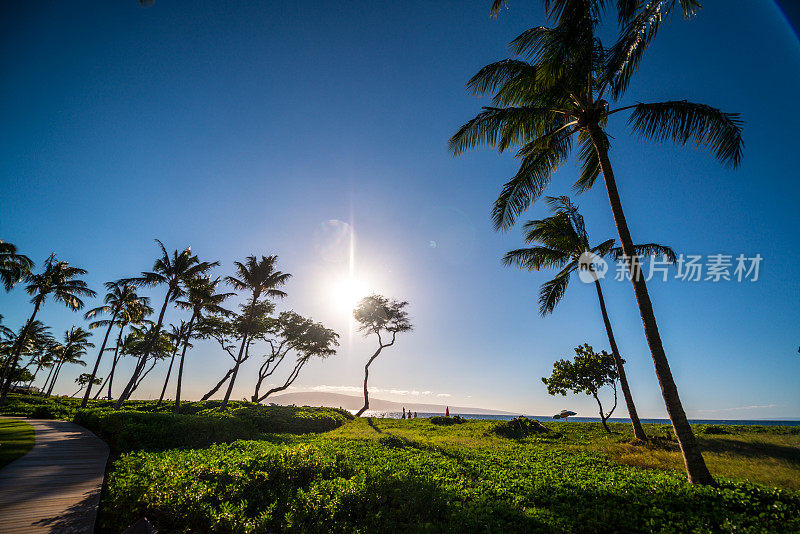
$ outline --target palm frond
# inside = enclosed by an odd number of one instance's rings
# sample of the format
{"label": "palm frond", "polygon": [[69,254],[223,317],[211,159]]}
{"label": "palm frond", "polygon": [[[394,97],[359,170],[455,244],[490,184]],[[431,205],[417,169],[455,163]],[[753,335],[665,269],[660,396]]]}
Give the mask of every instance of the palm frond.
{"label": "palm frond", "polygon": [[517,217],[534,201],[540,197],[549,181],[551,174],[566,158],[571,147],[570,136],[573,132],[566,130],[557,130],[530,143],[520,151],[519,156],[523,157],[518,171],[503,187],[500,194],[493,207],[491,216],[495,230],[508,230],[515,222]]}
{"label": "palm frond", "polygon": [[610,85],[614,98],[619,98],[627,88],[641,61],[645,52],[652,42],[661,27],[673,10],[676,3],[680,3],[681,8],[684,18],[688,19],[695,15],[701,4],[696,0],[650,0],[642,6],[632,6],[635,2],[631,0],[618,0],[618,6],[625,5],[617,12],[623,29],[618,40],[611,48],[607,64],[607,80]]}
{"label": "palm frond", "polygon": [[[581,171],[578,179],[572,186],[573,190],[578,193],[582,193],[590,189],[594,184],[601,171],[598,153],[596,148],[592,140],[589,135],[582,131],[578,137],[578,159],[581,164]],[[605,146],[606,151],[609,148],[610,144],[604,131],[600,130],[601,141]]]}
{"label": "palm frond", "polygon": [[510,81],[521,77],[525,77],[535,79],[536,75],[536,68],[532,65],[524,61],[513,59],[506,59],[490,64],[484,67],[467,82],[467,88],[471,91],[473,95],[480,96],[493,92]]}
{"label": "palm frond", "polygon": [[695,147],[706,146],[712,149],[717,159],[727,166],[735,168],[739,165],[742,155],[743,146],[742,133],[742,121],[738,113],[726,113],[705,104],[697,104],[683,100],[644,104],[637,104],[630,116],[628,121],[633,131],[645,138],[660,141],[672,140],[682,145],[692,140]]}
{"label": "palm frond", "polygon": [[463,125],[459,129],[449,140],[449,149],[453,155],[458,155],[468,149],[472,149],[479,146],[496,146],[500,152],[510,147],[528,141],[544,134],[547,128],[555,121],[564,121],[564,116],[559,116],[550,109],[530,107],[508,107],[504,108],[486,107],[478,115]]}
{"label": "palm frond", "polygon": [[507,267],[512,266],[528,270],[539,270],[544,268],[561,267],[569,260],[570,256],[563,251],[541,246],[535,246],[526,248],[518,249],[507,252],[502,259],[502,264]]}
{"label": "palm frond", "polygon": [[[634,253],[638,256],[662,256],[672,263],[677,262],[677,255],[671,247],[654,243],[642,244],[634,245]],[[621,247],[614,247],[611,252],[617,260],[625,257]]]}
{"label": "palm frond", "polygon": [[566,293],[567,288],[572,270],[572,266],[575,262],[573,261],[565,267],[551,280],[541,285],[539,296],[539,312],[542,317],[551,313]]}

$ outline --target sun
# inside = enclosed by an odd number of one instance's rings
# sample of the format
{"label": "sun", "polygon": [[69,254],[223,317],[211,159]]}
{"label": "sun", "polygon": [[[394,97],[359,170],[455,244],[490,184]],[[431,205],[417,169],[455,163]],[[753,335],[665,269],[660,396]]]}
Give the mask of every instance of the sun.
{"label": "sun", "polygon": [[369,293],[367,286],[362,282],[354,277],[347,277],[342,279],[332,287],[331,296],[332,302],[335,308],[346,313],[351,314],[358,302]]}

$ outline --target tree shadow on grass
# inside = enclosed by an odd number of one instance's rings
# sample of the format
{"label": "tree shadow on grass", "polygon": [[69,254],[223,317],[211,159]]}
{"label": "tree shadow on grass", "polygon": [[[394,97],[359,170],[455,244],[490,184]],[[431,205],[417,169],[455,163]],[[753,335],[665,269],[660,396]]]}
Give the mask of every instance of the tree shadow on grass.
{"label": "tree shadow on grass", "polygon": [[367,420],[369,426],[376,432],[380,434],[384,434],[385,432],[378,428],[374,421],[373,417],[368,417]]}
{"label": "tree shadow on grass", "polygon": [[704,437],[699,441],[702,449],[713,452],[723,454],[729,454],[747,458],[773,458],[786,461],[795,465],[800,466],[800,449],[789,446],[769,443],[747,442],[732,439],[720,438],[710,438]]}

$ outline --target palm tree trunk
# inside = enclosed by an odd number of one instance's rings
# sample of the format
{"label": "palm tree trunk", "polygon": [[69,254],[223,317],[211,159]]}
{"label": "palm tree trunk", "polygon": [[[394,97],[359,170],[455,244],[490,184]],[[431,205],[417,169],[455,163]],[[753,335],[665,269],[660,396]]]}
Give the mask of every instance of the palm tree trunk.
{"label": "palm tree trunk", "polygon": [[126,399],[130,396],[139,376],[146,364],[147,359],[158,336],[159,335],[166,309],[168,305],[172,291],[170,287],[167,292],[165,299],[160,312],[157,324],[152,329],[145,350],[135,368],[132,376],[119,398],[114,408],[119,410]]}
{"label": "palm tree trunk", "polygon": [[[118,336],[113,359],[112,363],[112,367],[110,373],[108,377],[108,394],[107,398],[110,400],[112,397],[112,392],[113,380],[117,363],[119,359],[119,350],[121,342],[124,329],[124,325],[120,327]],[[102,391],[102,386],[99,390]]]}
{"label": "palm tree trunk", "polygon": [[5,404],[7,395],[10,388],[11,382],[17,363],[22,351],[29,330],[31,325],[34,320],[40,306],[40,302],[36,302],[32,314],[25,325],[17,340],[17,345],[12,356],[10,356],[4,367],[3,372],[2,379],[0,379],[0,387],[2,387],[0,394],[0,406]]}
{"label": "palm tree trunk", "polygon": [[157,408],[162,404],[165,393],[171,373],[171,370],[173,366],[175,357],[176,354],[180,345],[180,340],[178,340],[173,351],[168,369],[162,390],[158,401],[156,406]]}
{"label": "palm tree trunk", "polygon": [[96,375],[110,332],[113,326],[119,311],[119,307],[117,307],[113,314],[102,343],[94,366],[91,375],[90,379],[86,387],[86,391],[80,406],[80,408],[85,408],[88,402],[91,393],[92,385]]}
{"label": "palm tree trunk", "polygon": [[175,403],[173,409],[173,413],[178,414],[180,413],[181,392],[182,384],[182,379],[185,356],[190,337],[192,332],[193,324],[198,313],[194,312],[188,324],[186,334],[184,341],[179,364]]}
{"label": "palm tree trunk", "polygon": [[43,393],[45,393],[49,382],[52,375],[55,369],[55,363],[53,363],[50,367],[45,381],[42,386],[41,391]]}
{"label": "palm tree trunk", "polygon": [[595,280],[595,284],[601,309],[603,319],[608,338],[621,386],[621,387],[633,429],[635,438],[642,441],[647,441],[647,437],[644,431],[638,416],[634,402],[631,395],[624,367],[624,363],[619,353],[605,304],[604,299],[599,280]]}
{"label": "palm tree trunk", "polygon": [[683,408],[669,365],[660,336],[645,280],[639,274],[639,267],[632,240],[622,207],[606,145],[603,141],[599,126],[594,125],[589,128],[589,134],[597,151],[615,224],[619,235],[623,252],[630,261],[631,278],[645,333],[667,410],[682,453],[690,483],[707,484],[714,484],[714,480],[707,467]]}
{"label": "palm tree trunk", "polygon": [[58,363],[55,370],[54,374],[47,392],[46,397],[50,397],[54,388],[54,386],[60,373],[60,371],[63,365],[63,357]]}
{"label": "palm tree trunk", "polygon": [[248,337],[245,333],[242,342],[236,361],[223,402],[220,407],[220,411],[225,411],[238,373],[238,371],[242,361],[242,357]]}
{"label": "palm tree trunk", "polygon": [[27,386],[29,390],[32,386],[32,385],[35,380],[37,375],[41,368],[42,367],[41,362],[39,362],[35,371],[33,374],[32,378],[29,382]]}

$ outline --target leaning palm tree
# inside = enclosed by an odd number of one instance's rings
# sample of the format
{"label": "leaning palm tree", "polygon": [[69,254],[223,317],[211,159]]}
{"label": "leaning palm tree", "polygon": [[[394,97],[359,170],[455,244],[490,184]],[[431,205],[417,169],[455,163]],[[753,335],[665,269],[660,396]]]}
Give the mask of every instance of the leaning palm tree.
{"label": "leaning palm tree", "polygon": [[[556,268],[560,269],[554,278],[542,285],[539,298],[540,314],[544,316],[552,313],[565,294],[568,284],[574,273],[587,268],[587,263],[607,255],[616,255],[622,251],[614,247],[614,239],[608,240],[595,246],[590,244],[583,217],[578,213],[578,208],[567,196],[557,197],[546,197],[546,201],[554,215],[541,220],[528,221],[524,226],[525,243],[533,246],[509,251],[503,258],[503,264],[537,271],[546,268]],[[636,410],[624,368],[624,361],[620,355],[605,304],[599,277],[592,276],[594,283],[617,374],[632,424],[635,438],[643,441],[647,439]],[[656,244],[643,244],[634,247],[638,255],[661,254],[674,263],[675,255],[671,248]]]}
{"label": "leaning palm tree", "polygon": [[12,244],[0,240],[0,281],[8,293],[18,282],[24,279],[30,272],[34,264],[26,255],[17,254],[17,248]]}
{"label": "leaning palm tree", "polygon": [[107,326],[105,334],[92,371],[89,378],[85,383],[86,389],[80,407],[85,408],[91,395],[92,387],[95,383],[95,377],[112,328],[120,315],[124,314],[126,309],[136,306],[140,303],[147,304],[149,298],[137,295],[135,286],[119,281],[105,283],[108,292],[104,299],[104,304],[94,308],[85,313],[85,319],[91,319],[102,314],[110,314],[112,318],[105,320],[100,320],[90,323],[90,329],[102,326]]}
{"label": "leaning palm tree", "polygon": [[[247,257],[244,263],[236,261],[236,276],[228,276],[224,279],[236,290],[251,292],[251,297],[243,312],[243,316],[253,315],[253,311],[260,307],[260,300],[262,296],[268,298],[284,298],[287,293],[276,288],[284,285],[292,275],[276,270],[277,255],[261,256],[260,260],[254,256]],[[224,399],[220,409],[225,410],[231,394],[243,357],[250,333],[245,321],[239,350]]]}
{"label": "leaning palm tree", "polygon": [[162,389],[160,396],[156,405],[157,409],[162,404],[166,391],[177,352],[180,348],[182,340],[186,334],[186,322],[182,320],[179,326],[170,324],[169,332],[167,334],[173,346],[173,350],[170,356],[170,361]]}
{"label": "leaning palm tree", "polygon": [[[95,400],[99,397],[107,382],[108,386],[107,399],[112,399],[113,380],[116,368],[121,356],[120,351],[123,341],[123,335],[126,327],[130,325],[134,327],[141,326],[151,326],[152,322],[147,317],[153,313],[153,309],[149,305],[149,297],[139,297],[138,301],[132,301],[122,309],[118,315],[117,321],[118,333],[116,342],[113,352],[112,365],[106,381],[97,391],[94,397]],[[95,323],[90,323],[90,329]],[[104,321],[97,321],[96,323],[101,323]]]}
{"label": "leaning palm tree", "polygon": [[212,314],[218,316],[227,316],[233,313],[229,310],[224,308],[220,305],[228,298],[234,295],[234,293],[216,293],[220,281],[219,277],[213,280],[209,278],[198,278],[191,281],[188,285],[188,295],[186,300],[177,302],[178,306],[193,312],[186,329],[179,365],[177,381],[176,396],[173,411],[178,414],[180,410],[182,379],[186,350],[189,345],[195,324],[203,319],[204,314]]}
{"label": "leaning palm tree", "polygon": [[[545,5],[550,27],[541,26],[526,31],[510,43],[512,51],[525,59],[506,59],[484,67],[468,83],[468,88],[478,95],[493,94],[493,104],[461,127],[450,140],[450,149],[455,154],[482,145],[495,146],[500,152],[518,147],[519,170],[503,187],[491,213],[496,229],[508,229],[525,209],[542,194],[554,170],[569,157],[576,136],[582,172],[574,187],[580,192],[591,188],[598,176],[602,174],[623,253],[627,259],[635,295],[665,404],[681,449],[690,482],[714,484],[707,468],[683,409],[658,330],[645,280],[637,275],[639,268],[634,245],[624,213],[609,155],[611,137],[606,132],[608,117],[629,110],[629,124],[633,132],[644,138],[710,147],[721,162],[734,168],[739,164],[742,153],[741,121],[738,114],[726,113],[707,105],[688,102],[684,100],[653,103],[635,103],[614,108],[610,105],[621,99],[662,22],[673,8],[675,1],[651,0],[645,3],[620,0],[618,18],[624,24],[621,36],[611,48],[604,47],[597,31],[603,14],[603,0],[550,0]],[[692,15],[698,3],[693,0],[680,0],[685,16]]]}
{"label": "leaning palm tree", "polygon": [[156,323],[151,329],[145,341],[141,355],[137,363],[131,378],[117,401],[116,408],[119,409],[131,393],[135,383],[139,382],[153,347],[160,334],[165,312],[169,303],[183,295],[185,281],[198,277],[219,263],[200,262],[196,255],[192,255],[190,247],[180,252],[176,251],[170,256],[162,242],[156,239],[161,251],[161,256],[154,264],[152,271],[142,273],[141,277],[133,278],[128,281],[138,286],[154,287],[163,285],[167,287],[165,298]]}
{"label": "leaning palm tree", "polygon": [[87,287],[86,283],[76,277],[86,274],[84,269],[70,266],[68,262],[57,261],[55,255],[51,255],[45,262],[43,272],[39,274],[28,274],[26,290],[32,296],[31,301],[34,305],[33,311],[19,336],[13,353],[6,363],[0,383],[2,388],[0,395],[0,405],[4,404],[10,386],[10,382],[27,338],[30,327],[34,320],[38,311],[50,294],[55,300],[63,303],[71,310],[80,310],[84,304],[80,297],[85,296],[93,297],[97,294]]}
{"label": "leaning palm tree", "polygon": [[80,359],[86,355],[88,348],[95,346],[89,340],[92,334],[80,327],[72,327],[70,330],[65,332],[64,342],[56,361],[54,372],[45,396],[48,397],[52,394],[53,389],[62,368],[66,364],[77,364],[83,366],[87,364]]}

